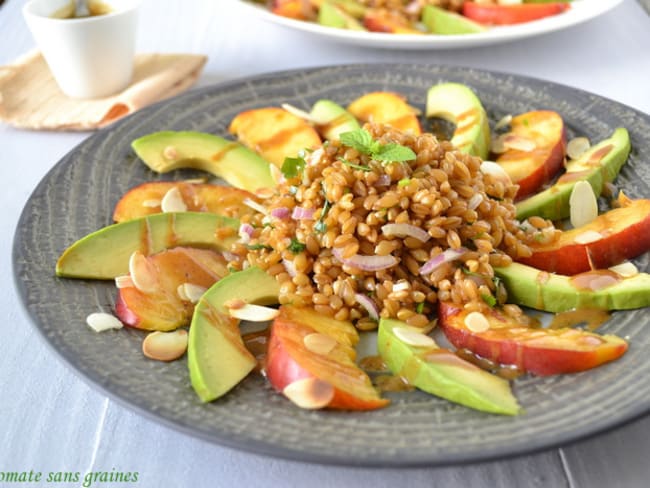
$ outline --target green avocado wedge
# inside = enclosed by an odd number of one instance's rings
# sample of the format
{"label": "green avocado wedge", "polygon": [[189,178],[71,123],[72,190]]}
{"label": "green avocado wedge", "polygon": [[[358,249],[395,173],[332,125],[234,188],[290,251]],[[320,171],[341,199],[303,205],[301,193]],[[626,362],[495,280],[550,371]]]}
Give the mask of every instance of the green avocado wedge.
{"label": "green avocado wedge", "polygon": [[577,309],[626,310],[650,306],[650,274],[640,273],[632,277],[624,278],[609,270],[599,270],[583,273],[570,277],[547,272],[519,263],[513,263],[508,266],[494,268],[495,273],[502,281],[508,292],[508,302],[548,312],[560,312]]}
{"label": "green avocado wedge", "polygon": [[577,181],[588,181],[597,197],[601,194],[605,183],[613,181],[626,161],[630,152],[631,147],[628,131],[623,128],[617,128],[610,137],[591,147],[579,158],[568,163],[565,168],[565,173],[549,188],[516,204],[516,213],[517,219],[521,220],[534,215],[553,220],[559,220],[569,217],[570,212],[569,201],[571,193]]}
{"label": "green avocado wedge", "polygon": [[140,251],[147,256],[175,246],[187,246],[227,250],[237,238],[238,220],[208,213],[196,212],[181,212],[155,214],[107,226],[80,239],[65,250],[56,263],[56,275],[60,277],[91,279],[110,279],[129,273],[129,259],[134,251]]}
{"label": "green avocado wedge", "polygon": [[485,26],[473,21],[468,18],[454,12],[449,11],[433,5],[426,5],[422,11],[422,22],[429,32],[435,34],[446,35],[469,34],[484,32],[488,30]]}
{"label": "green avocado wedge", "polygon": [[343,107],[330,100],[323,99],[316,102],[311,109],[310,116],[315,120],[324,122],[320,124],[316,123],[316,128],[323,137],[328,140],[338,140],[341,133],[349,132],[357,130],[361,128],[360,124],[354,116]]}
{"label": "green avocado wedge", "polygon": [[214,400],[228,392],[249,374],[255,367],[257,362],[255,358],[246,348],[239,332],[239,321],[229,316],[224,303],[232,299],[240,299],[248,303],[266,305],[278,303],[279,285],[276,279],[257,267],[250,267],[245,270],[231,274],[217,282],[202,296],[195,308],[189,332],[188,345],[188,365],[192,386],[202,401],[207,402]]}
{"label": "green avocado wedge", "polygon": [[320,5],[318,17],[318,23],[324,26],[351,30],[364,31],[366,30],[360,22],[352,15],[345,10],[344,6],[339,5],[336,0],[332,1],[325,0]]}
{"label": "green avocado wedge", "polygon": [[380,355],[392,373],[403,377],[412,385],[426,392],[477,410],[496,414],[515,415],[521,411],[508,382],[504,379],[491,374],[460,358],[450,350],[438,347],[432,340],[429,346],[416,346],[408,344],[399,338],[395,333],[405,330],[417,330],[400,321],[381,318],[379,325],[377,346]]}
{"label": "green avocado wedge", "polygon": [[458,83],[447,82],[432,86],[427,93],[426,117],[438,117],[457,125],[450,141],[458,150],[477,156],[483,159],[487,159],[490,147],[490,129],[487,114],[480,100],[468,86]]}
{"label": "green avocado wedge", "polygon": [[252,192],[260,188],[272,188],[277,185],[272,176],[269,163],[257,154],[239,143],[206,133],[189,131],[163,131],[146,135],[133,141],[132,148],[148,167],[155,172],[163,173],[182,168],[187,168],[203,170],[221,178],[234,187]]}

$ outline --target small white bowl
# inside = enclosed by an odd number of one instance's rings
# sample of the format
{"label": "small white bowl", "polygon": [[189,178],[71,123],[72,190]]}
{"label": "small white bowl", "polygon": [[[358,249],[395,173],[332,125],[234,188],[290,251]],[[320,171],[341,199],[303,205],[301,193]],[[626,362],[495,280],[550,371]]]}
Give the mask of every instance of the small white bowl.
{"label": "small white bowl", "polygon": [[55,18],[51,16],[70,5],[75,0],[32,0],[23,7],[23,15],[41,51],[61,90],[68,96],[74,98],[100,98],[118,93],[128,86],[132,80],[137,22],[137,11],[141,0],[103,0],[111,9],[110,13],[96,16],[65,19]]}

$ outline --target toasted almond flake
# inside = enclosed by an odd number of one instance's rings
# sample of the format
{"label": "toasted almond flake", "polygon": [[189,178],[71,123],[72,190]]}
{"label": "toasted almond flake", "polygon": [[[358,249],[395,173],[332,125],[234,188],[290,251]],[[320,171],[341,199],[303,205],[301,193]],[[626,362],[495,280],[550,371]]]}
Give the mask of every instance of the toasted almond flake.
{"label": "toasted almond flake", "polygon": [[177,158],[178,157],[178,153],[175,147],[173,146],[167,146],[163,151],[163,155],[166,159],[173,160]]}
{"label": "toasted almond flake", "polygon": [[639,269],[631,262],[627,261],[620,264],[611,267],[608,269],[612,271],[624,278],[632,277],[639,274]]}
{"label": "toasted almond flake", "polygon": [[473,195],[472,196],[468,203],[468,209],[473,210],[477,209],[484,199],[482,194],[481,193],[477,193]]}
{"label": "toasted almond flake", "polygon": [[305,158],[309,165],[310,164],[315,164],[319,163],[324,154],[324,148],[320,147],[314,151],[309,155]]}
{"label": "toasted almond flake", "polygon": [[495,154],[501,154],[505,152],[506,152],[507,148],[505,146],[503,142],[504,138],[504,135],[500,135],[498,136],[493,136],[491,139],[490,151]]}
{"label": "toasted almond flake", "polygon": [[247,304],[239,308],[233,308],[229,309],[229,314],[233,317],[241,320],[245,320],[253,322],[260,322],[272,320],[279,314],[279,310],[273,308],[251,304]]}
{"label": "toasted almond flake", "polygon": [[158,288],[158,281],[155,269],[141,252],[135,251],[131,256],[129,260],[129,272],[133,285],[140,291],[144,293],[150,293],[155,292]]}
{"label": "toasted almond flake", "polygon": [[314,353],[322,355],[326,355],[332,351],[337,345],[337,341],[333,337],[320,333],[311,333],[303,338],[303,342],[306,348],[310,351]]}
{"label": "toasted almond flake", "polygon": [[242,200],[243,204],[256,211],[265,215],[269,214],[268,213],[267,209],[263,206],[255,201],[249,198],[246,198]]}
{"label": "toasted almond flake", "polygon": [[276,166],[272,164],[269,167],[270,173],[273,180],[278,185],[283,183],[287,180],[286,179],[280,169]]}
{"label": "toasted almond flake", "polygon": [[161,361],[172,361],[181,357],[186,351],[188,343],[188,335],[186,330],[179,329],[174,331],[168,332],[155,331],[147,335],[143,341],[142,346],[143,354],[148,358]]}
{"label": "toasted almond flake", "polygon": [[481,172],[487,175],[491,175],[497,179],[509,184],[512,182],[510,177],[506,171],[497,163],[492,161],[482,161],[480,168]]}
{"label": "toasted almond flake", "polygon": [[199,177],[195,178],[191,178],[183,180],[184,183],[193,184],[202,184],[206,183],[207,179],[208,178],[202,177]]}
{"label": "toasted almond flake", "polygon": [[177,287],[177,293],[180,298],[184,301],[188,301],[192,303],[197,303],[199,300],[207,290],[205,287],[198,285],[190,283],[183,283]]}
{"label": "toasted almond flake", "polygon": [[168,190],[162,199],[161,204],[161,208],[162,212],[183,212],[187,211],[187,206],[184,201],[181,193],[178,187],[175,186]]}
{"label": "toasted almond flake", "polygon": [[504,116],[495,124],[494,129],[497,130],[504,128],[510,125],[513,117],[511,114],[508,114]]}
{"label": "toasted almond flake", "polygon": [[255,190],[255,194],[258,198],[265,199],[270,198],[275,194],[275,190],[271,188],[259,188]]}
{"label": "toasted almond flake", "polygon": [[402,342],[408,345],[418,347],[435,347],[436,345],[435,341],[429,336],[424,334],[419,330],[409,327],[395,327],[393,330],[394,335]]}
{"label": "toasted almond flake", "polygon": [[404,280],[400,280],[392,286],[392,292],[396,292],[408,290],[410,289],[410,284],[408,281]]}
{"label": "toasted almond flake", "polygon": [[503,138],[503,146],[509,149],[519,150],[524,152],[528,152],[532,151],[537,147],[535,141],[531,139],[515,134],[509,133],[511,134],[506,134]]}
{"label": "toasted almond flake", "polygon": [[244,300],[238,298],[234,298],[223,303],[226,308],[233,309],[237,309],[241,308],[247,304]]}
{"label": "toasted almond flake", "polygon": [[332,385],[322,380],[312,377],[308,377],[292,382],[283,389],[283,394],[292,402],[299,407],[305,409],[320,409],[325,407],[330,403],[334,396],[335,391]]}
{"label": "toasted almond flake", "polygon": [[87,325],[91,328],[96,332],[102,332],[106,330],[113,329],[121,329],[123,326],[122,322],[116,317],[110,314],[101,312],[92,313],[87,316],[86,321]]}
{"label": "toasted almond flake", "polygon": [[124,275],[120,276],[115,277],[115,284],[118,289],[126,288],[134,286],[133,282],[130,276],[128,275]]}
{"label": "toasted almond flake", "polygon": [[314,117],[309,113],[299,108],[287,103],[284,103],[280,105],[284,110],[302,119],[315,124],[320,125],[326,124],[330,120],[325,120],[319,119]]}
{"label": "toasted almond flake", "polygon": [[147,199],[142,202],[142,206],[148,208],[156,208],[161,206],[161,200],[157,199]]}
{"label": "toasted almond flake", "polygon": [[465,317],[464,322],[465,325],[470,331],[479,333],[486,331],[490,329],[490,325],[488,320],[482,313],[478,312],[471,312]]}
{"label": "toasted almond flake", "polygon": [[596,231],[592,230],[588,230],[575,237],[574,242],[578,244],[586,244],[590,243],[595,242],[603,238],[602,234]]}
{"label": "toasted almond flake", "polygon": [[591,146],[589,139],[585,137],[577,137],[570,140],[567,144],[566,152],[568,157],[573,160],[579,159]]}
{"label": "toasted almond flake", "polygon": [[572,190],[569,201],[570,211],[570,221],[574,228],[577,228],[588,224],[598,217],[598,206],[596,196],[590,184],[586,181],[577,181]]}

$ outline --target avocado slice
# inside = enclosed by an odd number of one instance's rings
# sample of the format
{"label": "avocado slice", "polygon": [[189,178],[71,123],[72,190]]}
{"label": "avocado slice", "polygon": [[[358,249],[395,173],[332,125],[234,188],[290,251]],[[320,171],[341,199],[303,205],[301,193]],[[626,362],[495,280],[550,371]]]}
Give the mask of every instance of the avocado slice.
{"label": "avocado slice", "polygon": [[479,157],[483,159],[487,159],[490,147],[490,129],[487,114],[480,100],[468,86],[458,83],[449,82],[432,86],[427,93],[426,117],[439,117],[457,125],[451,139],[451,143],[459,150]]}
{"label": "avocado slice", "polygon": [[341,133],[353,131],[360,129],[360,124],[354,116],[343,107],[330,100],[323,99],[316,102],[313,106],[310,113],[314,120],[328,121],[322,124],[317,124],[317,130],[322,134],[325,139],[332,140],[338,140]]}
{"label": "avocado slice", "polygon": [[212,134],[190,131],[163,131],[146,135],[133,141],[132,148],[148,167],[155,172],[163,173],[182,168],[199,169],[216,175],[235,187],[252,192],[260,188],[272,188],[277,185],[271,174],[270,164],[257,154],[239,143]]}
{"label": "avocado slice", "polygon": [[445,35],[468,34],[484,32],[488,30],[486,27],[463,16],[454,12],[448,11],[432,5],[426,5],[422,12],[422,22],[430,33]]}
{"label": "avocado slice", "polygon": [[188,346],[188,365],[192,386],[202,401],[209,402],[225,394],[249,374],[256,365],[256,359],[245,347],[238,328],[238,320],[230,317],[224,304],[231,299],[241,299],[248,303],[255,303],[265,305],[277,303],[280,289],[278,282],[259,267],[250,267],[245,270],[228,275],[213,285],[202,297],[196,306],[189,331]]}
{"label": "avocado slice", "polygon": [[392,373],[403,377],[412,385],[424,391],[462,405],[486,412],[513,415],[519,413],[520,408],[507,380],[491,374],[460,358],[450,350],[438,347],[434,342],[431,346],[412,346],[399,339],[394,330],[399,328],[414,329],[405,323],[397,320],[382,318],[379,323],[378,338],[378,351]]}
{"label": "avocado slice", "polygon": [[226,251],[237,238],[238,220],[208,213],[198,212],[181,212],[156,214],[107,226],[80,239],[65,250],[56,263],[56,275],[60,277],[91,279],[110,279],[129,273],[129,258],[134,251],[140,251],[147,256],[172,247],[181,246],[206,247]]}
{"label": "avocado slice", "polygon": [[338,5],[338,2],[323,1],[319,9],[318,18],[318,23],[324,26],[351,30],[364,31],[366,30],[360,22],[352,15],[345,10],[344,7]]}
{"label": "avocado slice", "polygon": [[600,195],[605,184],[614,180],[627,159],[631,148],[629,135],[627,130],[623,128],[617,128],[610,137],[593,146],[578,159],[571,161],[567,164],[565,173],[549,188],[516,204],[516,215],[519,220],[535,215],[552,220],[557,220],[568,218],[570,214],[569,199],[576,182],[583,180],[588,182],[592,187],[596,196]]}
{"label": "avocado slice", "polygon": [[584,308],[607,310],[627,310],[650,306],[650,274],[640,273],[632,277],[624,278],[609,270],[599,270],[582,273],[571,277],[547,272],[519,263],[513,263],[508,266],[494,268],[495,273],[502,281],[508,292],[509,302],[548,312],[559,312]]}

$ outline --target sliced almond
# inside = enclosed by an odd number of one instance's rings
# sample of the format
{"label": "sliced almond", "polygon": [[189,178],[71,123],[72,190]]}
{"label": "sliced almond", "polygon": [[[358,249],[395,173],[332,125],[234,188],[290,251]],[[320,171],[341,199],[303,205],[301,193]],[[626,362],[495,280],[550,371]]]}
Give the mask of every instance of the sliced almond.
{"label": "sliced almond", "polygon": [[156,208],[161,206],[161,200],[157,199],[147,199],[142,202],[142,206],[148,208]]}
{"label": "sliced almond", "polygon": [[322,124],[327,123],[327,121],[323,122],[318,119],[314,118],[311,114],[299,108],[287,103],[284,103],[280,105],[284,110],[306,121],[316,124]]}
{"label": "sliced almond", "polygon": [[435,341],[429,336],[424,334],[419,330],[408,327],[395,327],[393,330],[394,335],[401,341],[407,345],[419,347],[436,347]]}
{"label": "sliced almond", "polygon": [[102,332],[106,330],[113,329],[121,329],[123,326],[122,322],[116,317],[107,313],[99,312],[97,313],[92,313],[87,316],[86,321],[87,325],[92,328],[96,332]]}
{"label": "sliced almond", "polygon": [[409,290],[411,285],[408,281],[405,280],[401,280],[396,283],[393,284],[392,288],[392,292],[396,292]]}
{"label": "sliced almond", "polygon": [[162,199],[161,204],[161,208],[162,212],[183,212],[187,211],[187,206],[184,201],[181,193],[178,187],[175,186],[168,190]]}
{"label": "sliced almond", "polygon": [[481,172],[487,175],[491,175],[497,179],[509,184],[511,183],[511,179],[507,172],[498,163],[491,161],[482,161],[480,168]]}
{"label": "sliced almond", "polygon": [[272,188],[257,188],[259,189],[255,190],[255,194],[258,198],[265,199],[272,197],[275,193],[275,190]]}
{"label": "sliced almond", "polygon": [[486,331],[490,329],[490,325],[488,320],[482,313],[478,312],[471,312],[465,317],[464,322],[465,325],[470,331],[479,333]]}
{"label": "sliced almond", "polygon": [[494,129],[497,130],[504,128],[510,125],[513,117],[511,114],[508,114],[504,116],[495,124]]}
{"label": "sliced almond", "polygon": [[611,267],[608,269],[616,273],[621,277],[626,278],[634,276],[639,274],[639,269],[631,262],[627,261],[620,264]]}
{"label": "sliced almond", "polygon": [[142,344],[142,350],[144,355],[151,359],[162,361],[172,361],[181,357],[186,351],[188,343],[188,335],[186,330],[181,329],[170,332],[166,332],[156,331],[151,333],[146,336]]}
{"label": "sliced almond", "polygon": [[475,193],[470,199],[467,204],[468,208],[468,209],[473,210],[477,209],[483,201],[484,199],[483,195],[480,193]]}
{"label": "sliced almond", "polygon": [[129,275],[124,275],[120,276],[115,277],[115,284],[118,289],[126,288],[130,287],[134,287],[133,281]]}
{"label": "sliced almond", "polygon": [[334,387],[330,384],[317,378],[311,377],[298,380],[291,383],[284,388],[283,393],[287,398],[300,408],[307,409],[318,409],[326,407],[330,403],[334,396],[335,392]]}
{"label": "sliced almond", "polygon": [[527,152],[533,151],[537,147],[535,141],[526,137],[515,134],[510,133],[503,136],[503,144],[505,148],[512,149]]}
{"label": "sliced almond", "polygon": [[569,202],[570,210],[570,221],[574,228],[580,227],[590,223],[598,216],[598,206],[596,196],[590,184],[585,181],[578,181],[575,184],[570,196]]}
{"label": "sliced almond", "polygon": [[278,185],[283,183],[287,180],[286,179],[280,169],[276,166],[272,164],[269,167],[270,173],[273,180]]}
{"label": "sliced almond", "polygon": [[574,242],[578,244],[586,244],[590,243],[595,242],[603,238],[603,234],[593,230],[589,230],[582,233],[575,237]]}
{"label": "sliced almond", "polygon": [[326,355],[332,351],[337,345],[337,341],[333,337],[320,333],[313,333],[309,334],[303,338],[303,342],[306,348],[310,351],[314,353],[322,355]]}
{"label": "sliced almond", "polygon": [[242,320],[254,322],[262,322],[272,320],[279,314],[279,310],[273,308],[251,304],[247,304],[239,308],[230,308],[229,311],[230,316]]}
{"label": "sliced almond", "polygon": [[503,143],[504,135],[493,136],[491,139],[490,152],[496,154],[500,154],[505,153],[507,149]]}
{"label": "sliced almond", "polygon": [[591,146],[589,139],[585,137],[577,137],[570,140],[567,144],[566,152],[568,157],[573,160],[579,159]]}
{"label": "sliced almond", "polygon": [[136,250],[131,256],[129,262],[129,272],[133,285],[140,291],[144,293],[152,293],[156,291],[158,287],[158,281],[155,269],[143,254]]}
{"label": "sliced almond", "polygon": [[264,206],[249,198],[246,198],[242,200],[243,204],[256,211],[265,215],[267,215],[268,211]]}
{"label": "sliced almond", "polygon": [[198,285],[190,283],[183,283],[177,287],[177,293],[180,298],[184,301],[188,301],[192,303],[197,303],[199,300],[207,290],[205,287]]}

